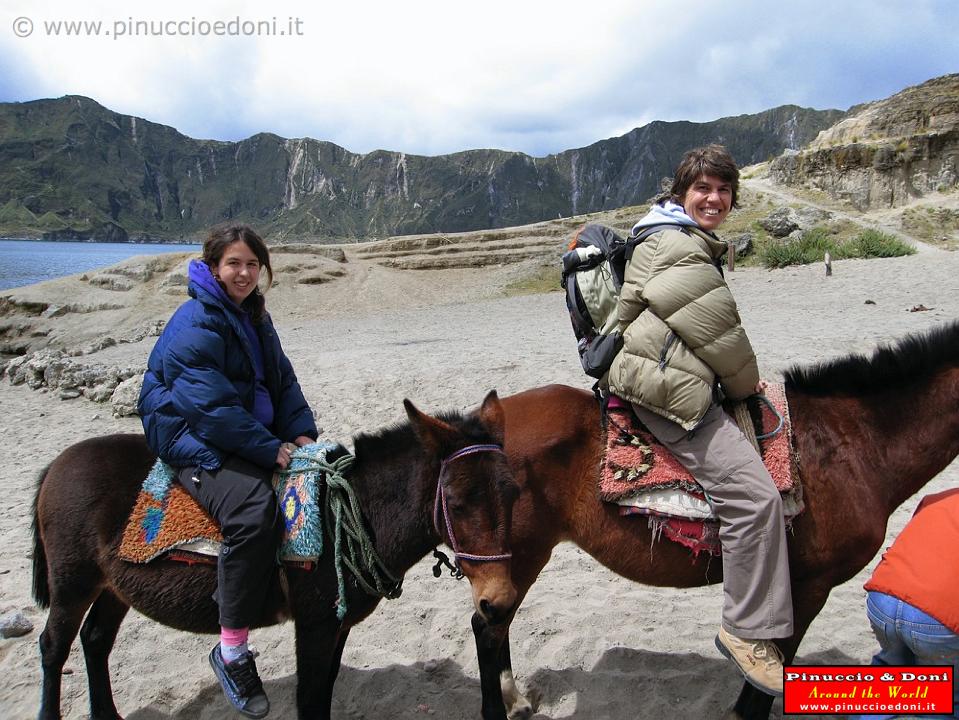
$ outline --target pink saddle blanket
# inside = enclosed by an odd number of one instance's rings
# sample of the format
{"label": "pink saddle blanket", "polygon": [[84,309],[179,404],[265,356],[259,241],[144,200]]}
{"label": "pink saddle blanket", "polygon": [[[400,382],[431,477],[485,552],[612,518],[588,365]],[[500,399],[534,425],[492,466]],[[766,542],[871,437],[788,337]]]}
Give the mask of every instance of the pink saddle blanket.
{"label": "pink saddle blanket", "polygon": [[[602,500],[620,505],[621,514],[647,514],[656,533],[689,547],[696,553],[703,551],[719,556],[718,523],[704,491],[688,471],[642,424],[628,406],[609,410],[607,417],[607,441],[600,472],[599,491]],[[764,392],[775,411],[761,401],[751,408],[757,436],[770,435],[760,442],[763,460],[784,500],[784,513],[788,521],[803,509],[803,500],[795,452],[793,448],[787,401],[783,384],[770,384]]]}

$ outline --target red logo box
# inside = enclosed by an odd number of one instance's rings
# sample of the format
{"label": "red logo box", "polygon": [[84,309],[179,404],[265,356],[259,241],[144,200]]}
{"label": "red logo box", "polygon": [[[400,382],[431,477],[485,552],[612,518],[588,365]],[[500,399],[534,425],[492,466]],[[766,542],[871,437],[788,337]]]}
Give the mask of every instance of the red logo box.
{"label": "red logo box", "polygon": [[784,714],[851,714],[936,715],[950,715],[953,711],[954,670],[952,666],[864,666],[854,665],[832,666],[797,666],[784,667]]}

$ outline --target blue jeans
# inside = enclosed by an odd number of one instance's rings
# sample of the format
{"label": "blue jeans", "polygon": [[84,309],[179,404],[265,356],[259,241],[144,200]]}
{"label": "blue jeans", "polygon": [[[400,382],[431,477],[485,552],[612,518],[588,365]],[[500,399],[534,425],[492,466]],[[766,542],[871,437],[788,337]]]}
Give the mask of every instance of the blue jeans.
{"label": "blue jeans", "polygon": [[[953,665],[954,679],[959,667],[959,636],[934,618],[909,604],[893,596],[871,590],[867,596],[866,605],[867,615],[881,649],[872,659],[872,665]],[[959,682],[954,682],[954,707],[953,718],[959,718]],[[897,716],[889,715],[850,716],[860,717],[864,720],[884,720]],[[928,717],[948,717],[940,715]]]}

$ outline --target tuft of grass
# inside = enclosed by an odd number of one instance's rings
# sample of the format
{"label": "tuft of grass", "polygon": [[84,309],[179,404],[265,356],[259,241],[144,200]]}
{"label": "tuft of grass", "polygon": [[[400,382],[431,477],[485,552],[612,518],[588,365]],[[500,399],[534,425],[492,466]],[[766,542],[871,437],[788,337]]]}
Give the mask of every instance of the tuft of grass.
{"label": "tuft of grass", "polygon": [[545,265],[538,268],[532,273],[507,285],[502,291],[505,296],[547,293],[562,290],[561,283],[561,267],[558,262],[554,265]]}
{"label": "tuft of grass", "polygon": [[839,250],[843,253],[841,257],[872,258],[895,257],[916,254],[916,249],[892,235],[875,230],[867,229],[851,240],[839,246]]}
{"label": "tuft of grass", "polygon": [[822,260],[826,250],[833,254],[837,245],[825,228],[814,228],[804,233],[798,240],[781,243],[772,242],[766,245],[762,252],[761,258],[764,266],[771,269],[794,265],[809,264]]}
{"label": "tuft of grass", "polygon": [[833,259],[892,257],[916,254],[914,248],[891,235],[874,230],[865,230],[850,239],[838,240],[825,228],[817,227],[805,232],[799,239],[786,243],[769,243],[762,250],[761,259],[764,266],[771,269],[822,261],[824,254],[828,251]]}

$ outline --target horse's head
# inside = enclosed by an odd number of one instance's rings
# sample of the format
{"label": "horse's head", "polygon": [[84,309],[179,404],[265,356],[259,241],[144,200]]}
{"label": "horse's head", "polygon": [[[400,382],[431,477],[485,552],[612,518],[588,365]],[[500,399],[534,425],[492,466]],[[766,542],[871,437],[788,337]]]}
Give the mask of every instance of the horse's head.
{"label": "horse's head", "polygon": [[508,617],[516,601],[516,589],[512,582],[509,541],[513,503],[520,492],[503,449],[505,425],[504,412],[496,393],[491,391],[478,410],[462,419],[448,421],[423,414],[406,399],[404,404],[412,426],[422,444],[439,465],[433,521],[439,538],[453,548],[459,568],[470,581],[476,610],[490,623],[497,623]]}

